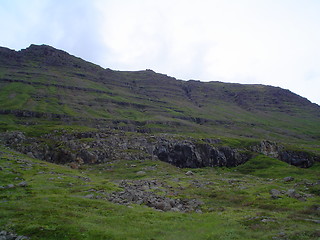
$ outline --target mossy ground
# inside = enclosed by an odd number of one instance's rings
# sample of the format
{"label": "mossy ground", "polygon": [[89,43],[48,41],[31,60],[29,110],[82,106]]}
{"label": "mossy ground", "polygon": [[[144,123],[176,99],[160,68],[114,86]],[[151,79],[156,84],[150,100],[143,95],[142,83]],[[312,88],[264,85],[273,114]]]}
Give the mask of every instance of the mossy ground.
{"label": "mossy ground", "polygon": [[[151,159],[146,161],[129,161],[121,160],[98,165],[83,165],[80,170],[37,160],[1,147],[0,152],[0,181],[2,186],[26,181],[29,186],[0,189],[0,228],[28,236],[34,239],[273,239],[320,239],[320,226],[316,222],[320,217],[320,206],[319,185],[311,185],[319,180],[319,163],[309,169],[300,169],[264,156],[258,156],[241,166],[234,168],[214,168],[192,169],[194,175],[186,177],[185,172],[191,169],[180,169],[165,163]],[[168,185],[173,190],[166,193],[169,197],[195,199],[205,202],[200,213],[160,212],[142,205],[132,204],[128,206],[117,205],[102,199],[89,199],[84,197],[93,189],[108,192],[119,191],[116,182],[125,179],[129,180],[146,179],[155,179]],[[271,199],[270,189],[286,190],[293,189],[302,194],[313,194],[305,201],[301,201],[283,194],[280,199]],[[282,181],[285,176],[291,176],[295,179],[290,182]],[[137,171],[144,171],[145,175],[137,175]]]}

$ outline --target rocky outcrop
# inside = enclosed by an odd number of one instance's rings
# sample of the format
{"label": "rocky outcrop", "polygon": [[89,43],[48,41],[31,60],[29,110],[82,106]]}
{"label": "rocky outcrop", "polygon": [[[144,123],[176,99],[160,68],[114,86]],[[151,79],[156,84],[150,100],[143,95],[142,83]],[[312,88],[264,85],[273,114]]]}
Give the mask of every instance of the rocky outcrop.
{"label": "rocky outcrop", "polygon": [[256,152],[261,153],[267,156],[269,156],[275,158],[279,158],[279,151],[280,153],[283,149],[283,146],[278,145],[277,143],[266,140],[264,140],[259,143],[261,144],[252,147],[252,150]]}
{"label": "rocky outcrop", "polygon": [[270,141],[265,140],[260,142],[260,144],[253,147],[252,148],[253,151],[264,154],[264,155],[279,159],[280,160],[292,165],[305,168],[311,167],[314,163],[316,161],[320,161],[320,157],[304,151],[296,150],[289,150],[287,149],[283,146],[271,141]]}
{"label": "rocky outcrop", "polygon": [[284,150],[279,153],[279,159],[285,162],[295,166],[306,168],[311,167],[316,161],[320,161],[320,157],[316,156],[313,155],[307,152],[299,151],[288,150]]}
{"label": "rocky outcrop", "polygon": [[102,132],[62,133],[56,133],[44,135],[40,138],[34,138],[26,137],[22,132],[10,132],[2,134],[3,141],[9,146],[32,157],[52,162],[69,165],[76,168],[83,164],[93,164],[100,163],[122,159],[131,160],[158,159],[178,167],[185,168],[218,167],[233,167],[244,163],[250,159],[253,151],[278,159],[292,165],[300,167],[311,167],[315,161],[320,161],[319,156],[313,155],[307,152],[295,150],[289,150],[282,146],[276,143],[268,141],[263,141],[258,145],[252,147],[250,151],[243,149],[236,149],[225,146],[221,146],[219,141],[205,139],[201,141],[191,138],[187,138],[183,140],[173,136],[164,134],[155,136],[150,134],[132,134],[121,131],[106,130]]}
{"label": "rocky outcrop", "polygon": [[180,141],[175,141],[162,139],[156,143],[155,148],[153,153],[162,161],[167,162],[173,165],[180,167],[194,168],[205,167],[225,166],[230,167],[239,165],[245,162],[250,159],[251,155],[249,153],[240,151],[229,147],[213,147],[212,145],[205,143],[195,143],[191,141],[186,140]]}
{"label": "rocky outcrop", "polygon": [[63,164],[68,164],[75,168],[82,164],[92,164],[106,162],[120,159],[131,160],[156,159],[169,163],[178,167],[185,167],[192,168],[222,166],[232,167],[243,163],[250,159],[251,155],[246,152],[228,147],[215,147],[207,141],[205,142],[197,143],[195,139],[180,140],[168,135],[157,136],[146,134],[129,134],[122,131],[110,131],[100,132],[92,132],[68,134],[69,133],[49,134],[45,135],[40,138],[34,138],[26,137],[22,132],[13,132],[2,134],[2,138],[7,145],[30,156],[52,162]]}

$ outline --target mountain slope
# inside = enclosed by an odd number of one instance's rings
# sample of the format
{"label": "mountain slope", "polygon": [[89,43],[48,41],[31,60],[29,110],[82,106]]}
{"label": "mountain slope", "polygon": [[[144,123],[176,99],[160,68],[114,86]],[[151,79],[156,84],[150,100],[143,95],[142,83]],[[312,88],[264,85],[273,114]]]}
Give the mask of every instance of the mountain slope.
{"label": "mountain slope", "polygon": [[33,239],[313,239],[319,239],[320,193],[319,171],[320,163],[320,107],[287,90],[270,86],[236,84],[216,82],[182,81],[150,70],[130,72],[105,69],[52,47],[32,45],[21,52],[0,47],[0,238],[5,239],[29,237]]}
{"label": "mountain slope", "polygon": [[[131,72],[105,69],[64,52],[45,45],[32,45],[28,48],[17,52],[4,48],[0,48],[0,112],[12,114],[16,116],[34,116],[57,120],[62,119],[66,122],[75,122],[79,125],[104,128],[108,127],[153,132],[173,132],[185,134],[252,138],[257,139],[268,139],[303,143],[318,142],[320,138],[320,107],[297,95],[287,90],[270,86],[256,85],[246,85],[216,82],[182,81],[150,70]],[[2,122],[2,129],[10,128],[10,122]],[[17,118],[11,118],[15,123]]]}

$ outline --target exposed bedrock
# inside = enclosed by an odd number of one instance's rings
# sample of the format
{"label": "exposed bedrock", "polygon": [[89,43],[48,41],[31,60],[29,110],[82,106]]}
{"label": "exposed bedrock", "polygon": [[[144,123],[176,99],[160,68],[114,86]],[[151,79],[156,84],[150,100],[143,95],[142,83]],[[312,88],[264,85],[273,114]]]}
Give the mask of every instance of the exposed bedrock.
{"label": "exposed bedrock", "polygon": [[196,168],[204,167],[225,166],[230,167],[239,165],[245,162],[250,159],[251,155],[248,153],[241,152],[236,149],[232,149],[229,147],[214,147],[208,144],[202,143],[194,143],[190,141],[180,141],[176,142],[174,141],[162,140],[156,144],[155,148],[153,153],[162,161],[167,162],[171,164],[179,167]]}
{"label": "exposed bedrock", "polygon": [[219,143],[211,139],[211,141],[201,141],[190,138],[182,139],[168,135],[157,136],[146,134],[129,134],[122,132],[107,131],[105,132],[68,133],[60,134],[48,134],[38,138],[26,137],[22,132],[8,132],[1,135],[2,140],[6,145],[30,156],[47,161],[63,164],[69,164],[73,167],[78,167],[82,164],[94,164],[118,160],[134,160],[157,159],[182,168],[220,167],[224,166],[229,167],[237,166],[246,162],[253,156],[255,152],[279,159],[290,164],[301,167],[311,167],[315,161],[320,161],[320,157],[307,152],[295,150],[289,150],[276,143],[268,141],[263,141],[258,145],[251,147],[251,149],[237,149],[226,146],[219,146]]}
{"label": "exposed bedrock", "polygon": [[289,164],[300,167],[306,168],[311,167],[314,163],[316,161],[320,161],[320,157],[305,151],[299,150],[293,150],[287,149],[283,146],[271,141],[263,140],[265,141],[261,141],[260,145],[254,146],[252,149],[253,151],[258,152],[271,157],[276,158]]}

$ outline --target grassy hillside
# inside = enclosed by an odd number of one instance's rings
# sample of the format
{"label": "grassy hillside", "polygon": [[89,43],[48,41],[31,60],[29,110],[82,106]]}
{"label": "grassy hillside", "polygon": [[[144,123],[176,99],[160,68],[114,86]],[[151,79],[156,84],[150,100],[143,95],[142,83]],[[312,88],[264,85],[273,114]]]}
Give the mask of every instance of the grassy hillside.
{"label": "grassy hillside", "polygon": [[[232,84],[218,82],[180,81],[162,74],[155,73],[151,70],[131,72],[113,71],[109,69],[105,69],[72,56],[67,53],[48,46],[32,46],[19,52],[1,49],[0,54],[0,111],[10,113],[15,125],[21,126],[21,121],[16,121],[12,115],[19,116],[18,110],[49,114],[40,114],[36,117],[73,122],[76,118],[79,124],[98,128],[117,127],[124,129],[136,128],[143,131],[162,132],[170,132],[238,138],[259,139],[270,139],[296,143],[319,144],[320,134],[320,107],[289,91],[269,86]],[[1,126],[7,126],[6,120],[1,120]]]}
{"label": "grassy hillside", "polygon": [[[247,239],[318,239],[320,235],[319,223],[320,195],[318,182],[319,176],[319,163],[308,170],[292,167],[276,160],[259,156],[246,164],[236,168],[226,169],[202,169],[192,170],[195,174],[190,176],[184,175],[189,169],[178,169],[170,165],[157,161],[118,161],[100,165],[85,166],[79,170],[44,162],[1,148],[1,166],[0,177],[2,188],[0,192],[0,228],[36,239]],[[186,213],[170,211],[165,212],[134,203],[123,205],[111,203],[105,199],[111,192],[124,191],[120,186],[121,180],[126,180],[132,184],[138,181],[155,181],[163,183],[161,188],[150,190],[160,195],[175,199],[197,199],[203,202],[199,210]],[[270,192],[273,188],[282,192],[277,198],[273,198]],[[293,176],[293,181],[284,182],[284,177]],[[296,197],[288,195],[291,189],[295,189]],[[136,174],[142,170],[144,174]],[[25,182],[25,186],[21,186],[21,182]],[[9,188],[9,184],[15,185]]]}

